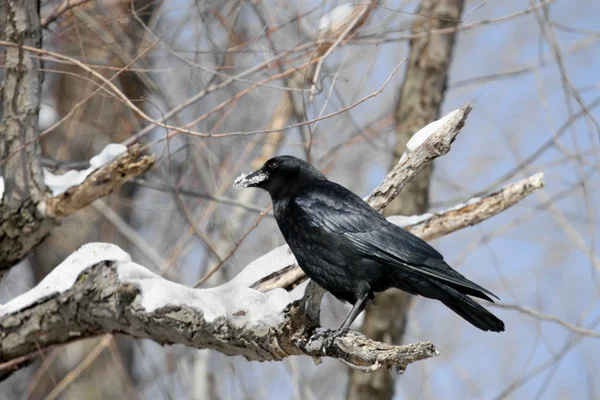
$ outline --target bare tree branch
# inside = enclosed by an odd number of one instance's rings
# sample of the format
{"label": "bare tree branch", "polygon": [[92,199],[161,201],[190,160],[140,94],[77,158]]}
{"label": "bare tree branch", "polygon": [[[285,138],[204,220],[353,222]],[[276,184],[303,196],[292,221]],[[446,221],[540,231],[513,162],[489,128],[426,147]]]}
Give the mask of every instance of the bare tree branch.
{"label": "bare tree branch", "polygon": [[493,193],[481,198],[473,198],[466,203],[434,214],[425,214],[420,222],[404,226],[401,218],[394,216],[387,218],[392,222],[403,226],[412,233],[426,240],[432,240],[483,221],[509,208],[544,186],[543,173],[537,173],[527,178],[505,186]]}
{"label": "bare tree branch", "polygon": [[41,27],[46,28],[53,22],[58,19],[61,15],[70,10],[74,8],[82,5],[88,2],[90,0],[66,0],[61,3],[46,17],[41,21]]}
{"label": "bare tree branch", "polygon": [[[21,199],[21,203],[12,204],[5,200],[0,206],[5,210],[0,215],[0,267],[0,271],[9,269],[23,258],[48,235],[59,219],[70,215],[96,200],[109,194],[125,182],[139,176],[147,171],[154,164],[154,157],[147,155],[142,155],[142,145],[134,145],[126,152],[113,161],[104,165],[91,173],[81,184],[77,185],[54,197],[46,198],[37,195],[37,202],[34,197]],[[39,164],[35,160],[39,160],[39,155],[30,153],[27,158],[29,162],[39,168]]]}
{"label": "bare tree branch", "polygon": [[587,336],[600,339],[600,332],[598,332],[575,325],[557,317],[537,311],[536,310],[524,307],[515,304],[495,303],[491,305],[491,307],[514,310],[520,313],[530,316],[539,320],[555,323],[562,326],[572,332],[582,336]]}

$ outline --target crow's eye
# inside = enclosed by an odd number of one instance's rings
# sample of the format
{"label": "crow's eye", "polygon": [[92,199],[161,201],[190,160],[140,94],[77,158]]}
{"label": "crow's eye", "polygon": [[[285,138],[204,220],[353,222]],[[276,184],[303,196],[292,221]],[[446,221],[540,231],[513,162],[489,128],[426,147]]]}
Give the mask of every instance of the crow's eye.
{"label": "crow's eye", "polygon": [[273,170],[278,168],[279,164],[278,162],[274,161],[270,163],[269,162],[268,168]]}

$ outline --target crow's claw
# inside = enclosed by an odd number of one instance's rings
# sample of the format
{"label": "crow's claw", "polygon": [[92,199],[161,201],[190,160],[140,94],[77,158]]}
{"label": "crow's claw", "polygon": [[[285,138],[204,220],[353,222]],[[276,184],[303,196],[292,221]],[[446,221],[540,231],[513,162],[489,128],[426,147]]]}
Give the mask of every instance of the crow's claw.
{"label": "crow's claw", "polygon": [[333,332],[325,339],[324,343],[324,347],[331,347],[334,343],[335,339],[344,335],[347,331],[347,329],[345,329],[341,328]]}
{"label": "crow's claw", "polygon": [[334,343],[335,339],[343,335],[346,332],[338,330],[334,331],[328,329],[322,328],[317,328],[310,338],[308,344],[310,345],[312,342],[322,340],[321,350],[325,352],[325,349],[330,348]]}
{"label": "crow's claw", "polygon": [[325,328],[319,327],[320,328],[316,328],[312,334],[309,339],[309,343],[319,340],[327,338],[333,331]]}
{"label": "crow's claw", "polygon": [[325,338],[325,339],[323,342],[322,349],[330,348],[333,345],[334,341],[336,338],[337,337],[336,332],[333,332],[332,334]]}

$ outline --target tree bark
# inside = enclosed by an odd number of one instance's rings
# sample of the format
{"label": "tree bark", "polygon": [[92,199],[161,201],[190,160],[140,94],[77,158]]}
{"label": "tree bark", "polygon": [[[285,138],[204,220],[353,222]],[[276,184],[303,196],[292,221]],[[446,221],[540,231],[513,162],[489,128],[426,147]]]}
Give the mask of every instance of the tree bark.
{"label": "tree bark", "polygon": [[[46,238],[53,224],[51,220],[45,218],[37,209],[37,204],[48,196],[43,180],[40,164],[40,152],[38,122],[38,116],[40,105],[42,76],[40,59],[32,56],[20,47],[5,47],[3,91],[1,91],[3,114],[0,138],[0,173],[5,183],[5,193],[0,202],[0,275],[25,257],[31,249]],[[41,47],[41,39],[39,9],[39,2],[23,1],[1,1],[0,12],[3,21],[0,36],[2,40],[33,47]]]}
{"label": "tree bark", "polygon": [[[428,34],[411,40],[409,57],[407,70],[395,113],[396,127],[396,137],[395,154],[402,154],[409,139],[419,128],[439,117],[441,104],[445,95],[449,70],[455,39],[455,32],[445,34]],[[363,324],[362,331],[367,337],[388,343],[401,343],[406,330],[407,313],[411,303],[411,296],[398,290],[390,290],[377,297],[377,303],[367,308]],[[413,33],[417,33],[457,26],[464,4],[464,0],[423,0],[419,7],[413,29]],[[430,165],[404,187],[397,198],[386,208],[384,215],[415,215],[424,213],[428,209],[430,180],[432,169]],[[347,400],[374,399],[392,399],[396,376],[386,371],[377,371],[372,374],[365,374],[359,371],[350,371],[350,376],[347,395]],[[392,165],[399,161],[395,159]]]}

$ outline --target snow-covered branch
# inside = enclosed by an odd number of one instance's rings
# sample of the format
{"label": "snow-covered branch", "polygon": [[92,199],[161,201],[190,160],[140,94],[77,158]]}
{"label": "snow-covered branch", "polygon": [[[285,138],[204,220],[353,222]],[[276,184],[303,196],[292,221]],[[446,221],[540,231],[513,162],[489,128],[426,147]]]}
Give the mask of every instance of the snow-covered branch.
{"label": "snow-covered branch", "polygon": [[[147,155],[142,155],[142,145],[134,144],[128,150],[125,146],[117,145],[123,147],[121,154],[117,156],[109,151],[111,145],[107,146],[104,151],[90,160],[90,168],[83,171],[69,171],[63,175],[57,176],[45,171],[45,183],[56,195],[39,204],[38,210],[48,217],[57,218],[65,217],[90,204],[94,201],[109,194],[126,182],[145,173],[154,164],[154,157]],[[71,184],[73,180],[75,184]]]}
{"label": "snow-covered branch", "polygon": [[369,204],[375,209],[380,211],[396,197],[405,184],[415,176],[435,159],[448,153],[451,145],[464,125],[472,107],[469,102],[459,109],[451,112],[441,119],[433,122],[423,128],[415,134],[407,144],[407,150],[400,160],[388,174],[384,180],[368,197]]}
{"label": "snow-covered branch", "polygon": [[[59,219],[70,215],[96,200],[109,194],[125,182],[143,174],[154,164],[154,157],[143,154],[142,145],[133,145],[128,149],[124,147],[114,150],[119,145],[109,145],[104,151],[90,160],[90,168],[83,171],[69,171],[59,176],[43,170],[43,183],[56,195],[52,197],[44,197],[42,193],[35,198],[21,199],[17,202],[11,200],[12,192],[7,194],[4,199],[0,199],[0,206],[7,210],[0,214],[0,271],[9,269],[23,258],[48,235]],[[39,156],[31,153],[27,155],[31,159]],[[39,163],[31,163],[39,169]]]}
{"label": "snow-covered branch", "polygon": [[432,343],[419,343],[403,346],[393,346],[375,342],[357,333],[350,333],[338,339],[329,347],[323,348],[320,340],[310,341],[314,327],[306,316],[300,301],[304,287],[299,287],[290,292],[280,289],[264,293],[248,288],[248,283],[260,277],[262,265],[277,265],[277,259],[294,259],[287,251],[272,252],[251,264],[234,279],[219,287],[207,289],[192,289],[166,280],[131,261],[130,256],[115,245],[100,243],[92,243],[82,247],[51,272],[37,287],[0,307],[0,370],[19,367],[18,363],[39,355],[39,350],[47,347],[101,334],[121,332],[138,338],[148,338],[162,344],[178,343],[197,348],[211,348],[228,355],[240,355],[250,360],[265,361],[276,361],[292,355],[327,356],[337,358],[349,365],[366,370],[396,366],[402,370],[412,362],[437,355]]}
{"label": "snow-covered branch", "polygon": [[464,228],[481,222],[496,215],[524,199],[536,190],[544,187],[543,173],[537,173],[522,180],[509,184],[486,196],[473,198],[464,203],[442,211],[409,217],[401,216],[392,216],[387,219],[401,226],[425,240],[432,240]]}

